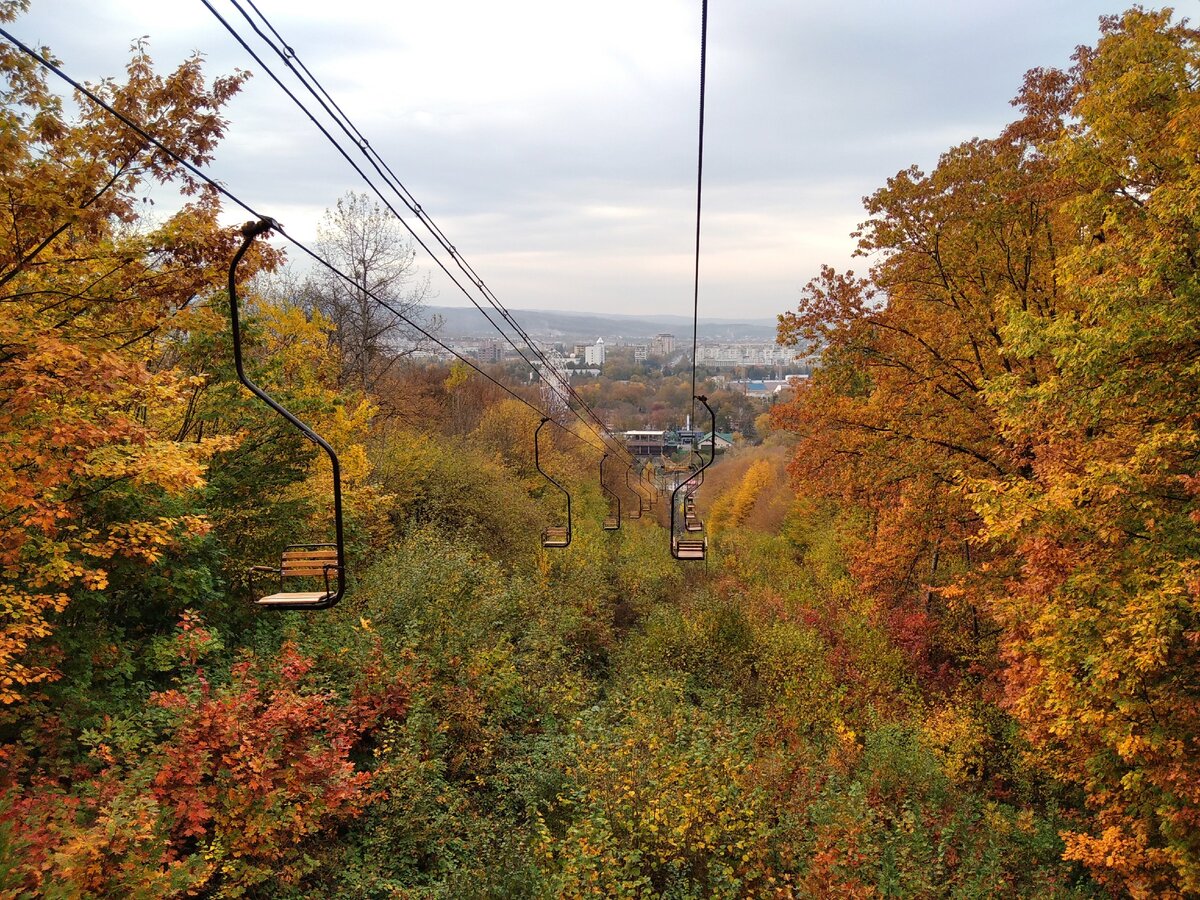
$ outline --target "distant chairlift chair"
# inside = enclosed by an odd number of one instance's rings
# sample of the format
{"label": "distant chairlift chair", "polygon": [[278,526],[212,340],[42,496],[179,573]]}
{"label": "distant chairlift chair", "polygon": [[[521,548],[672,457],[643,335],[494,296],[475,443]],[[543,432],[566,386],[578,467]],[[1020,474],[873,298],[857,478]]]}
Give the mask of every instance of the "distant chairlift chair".
{"label": "distant chairlift chair", "polygon": [[[686,537],[687,534],[703,531],[703,524],[694,514],[694,504],[692,508],[692,523],[689,523],[688,504],[691,492],[696,488],[690,484],[695,479],[697,487],[703,480],[703,472],[715,459],[715,441],[714,441],[707,461],[687,479],[678,485],[672,493],[671,504],[670,538],[672,556],[678,560],[705,560],[707,551],[707,537]],[[697,396],[696,399],[700,401],[708,411],[712,422],[712,432],[715,433],[715,413],[709,405],[705,396]],[[677,528],[677,512],[682,509],[683,529]]]}
{"label": "distant chairlift chair", "polygon": [[703,483],[704,477],[703,473],[705,467],[702,455],[699,451],[693,450],[701,465],[687,480],[689,487],[683,498],[684,514],[684,528],[686,532],[695,533],[703,531],[704,527],[696,512],[695,505],[695,493]]}
{"label": "distant chairlift chair", "polygon": [[571,521],[571,496],[565,487],[541,468],[539,439],[541,430],[550,419],[544,416],[535,433],[535,466],[539,472],[566,497],[566,524],[547,526],[542,533],[542,547],[552,549],[560,549],[568,547],[572,539]]}
{"label": "distant chairlift chair", "polygon": [[[645,509],[648,511],[652,509],[659,498],[659,490],[653,479],[653,475],[647,478],[644,467],[639,474],[639,480],[644,486],[648,496],[648,505]],[[651,473],[654,470],[647,464],[647,468],[651,468]]]}
{"label": "distant chairlift chair", "polygon": [[634,495],[636,502],[633,504],[627,516],[632,519],[640,519],[643,512],[648,509],[646,499],[639,488],[635,484],[630,482],[630,476],[632,473],[632,469],[626,469],[625,476],[626,485],[630,492]]}
{"label": "distant chairlift chair", "polygon": [[[278,591],[257,597],[257,605],[278,609],[316,610],[329,608],[339,602],[344,593],[346,572],[343,527],[342,497],[339,461],[332,447],[309,427],[248,378],[243,368],[239,307],[236,286],[236,269],[254,239],[277,225],[272,219],[263,219],[257,222],[249,222],[242,227],[243,241],[229,267],[228,286],[235,367],[239,380],[255,395],[323,450],[331,461],[334,507],[335,543],[295,544],[285,547],[278,567],[253,566],[249,571],[252,588],[258,575],[269,574],[278,577]],[[298,580],[318,583],[316,590],[284,590],[289,586],[295,587]]]}
{"label": "distant chairlift chair", "polygon": [[609,510],[601,525],[604,531],[615,531],[620,529],[621,515],[621,504],[620,497],[608,487],[605,481],[604,463],[609,454],[605,452],[600,461],[600,486],[602,491],[609,499]]}

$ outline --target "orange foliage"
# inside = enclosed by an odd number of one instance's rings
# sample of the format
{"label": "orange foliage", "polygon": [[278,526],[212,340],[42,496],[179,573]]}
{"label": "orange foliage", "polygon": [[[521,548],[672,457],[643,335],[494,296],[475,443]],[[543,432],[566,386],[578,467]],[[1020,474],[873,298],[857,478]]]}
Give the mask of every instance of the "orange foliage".
{"label": "orange foliage", "polygon": [[[219,284],[235,238],[217,225],[218,197],[108,115],[86,106],[77,122],[67,122],[36,68],[7,45],[0,52],[0,66],[15,87],[0,116],[9,137],[0,148],[7,215],[0,244],[0,526],[0,704],[14,703],[26,686],[55,677],[51,666],[28,659],[28,649],[51,634],[51,618],[65,608],[74,589],[103,589],[110,561],[120,558],[151,564],[168,548],[203,534],[207,526],[195,516],[167,514],[154,501],[201,486],[206,459],[232,445],[229,438],[183,442],[165,426],[184,405],[197,382],[161,363],[166,332],[206,321],[192,309],[197,299]],[[166,77],[154,74],[148,56],[140,48],[131,60],[126,83],[107,82],[102,89],[112,103],[147,123],[195,164],[204,164],[225,129],[217,111],[240,88],[244,74],[204,84],[199,59],[190,59]],[[192,198],[180,212],[152,229],[142,228],[138,187],[147,178],[177,185]],[[132,490],[145,499],[123,519],[96,512],[106,499]],[[259,253],[245,274],[271,260]]]}
{"label": "orange foliage", "polygon": [[250,659],[234,666],[232,683],[214,688],[196,666],[212,645],[213,637],[195,616],[185,616],[174,639],[174,654],[192,673],[181,686],[153,695],[152,705],[167,713],[166,740],[144,760],[126,760],[113,748],[101,743],[93,753],[103,768],[69,787],[44,780],[27,788],[0,818],[18,827],[22,885],[34,892],[104,895],[132,892],[164,895],[220,886],[236,894],[262,883],[295,883],[313,867],[308,852],[314,839],[360,812],[372,798],[370,774],[357,768],[349,756],[367,734],[385,719],[403,718],[408,708],[412,679],[407,671],[384,673],[371,663],[348,703],[339,703],[333,694],[312,689],[313,661],[286,644],[270,668]]}

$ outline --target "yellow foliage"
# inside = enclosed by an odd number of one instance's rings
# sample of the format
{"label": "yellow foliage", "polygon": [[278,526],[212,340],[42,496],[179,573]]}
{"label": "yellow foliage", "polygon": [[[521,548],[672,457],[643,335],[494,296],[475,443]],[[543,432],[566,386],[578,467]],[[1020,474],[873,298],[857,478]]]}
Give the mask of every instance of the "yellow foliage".
{"label": "yellow foliage", "polygon": [[752,464],[742,479],[736,491],[723,494],[713,505],[710,512],[708,524],[709,529],[714,532],[744,524],[763,492],[772,481],[772,463],[766,459],[759,459]]}
{"label": "yellow foliage", "polygon": [[578,791],[558,799],[576,815],[561,840],[543,828],[539,848],[544,857],[556,858],[561,868],[562,896],[643,896],[653,873],[704,871],[710,884],[721,886],[723,896],[768,896],[771,850],[767,840],[769,827],[761,805],[763,797],[749,784],[749,755],[742,752],[745,736],[725,722],[706,719],[703,714],[667,699],[680,690],[678,685],[665,685],[658,697],[629,699],[619,724],[592,733],[576,718],[577,757],[567,772]]}
{"label": "yellow foliage", "polygon": [[931,749],[938,758],[947,777],[956,784],[967,787],[978,781],[984,769],[988,738],[986,727],[966,708],[950,705],[936,710],[926,721],[922,730],[922,742]]}

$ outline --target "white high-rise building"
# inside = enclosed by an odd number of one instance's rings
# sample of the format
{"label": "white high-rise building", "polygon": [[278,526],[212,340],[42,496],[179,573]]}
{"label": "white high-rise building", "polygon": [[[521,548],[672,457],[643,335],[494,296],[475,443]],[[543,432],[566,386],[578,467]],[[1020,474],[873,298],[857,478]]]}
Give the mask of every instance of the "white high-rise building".
{"label": "white high-rise building", "polygon": [[586,347],[585,352],[585,363],[590,366],[603,366],[605,359],[605,348],[603,338],[599,337],[594,345]]}

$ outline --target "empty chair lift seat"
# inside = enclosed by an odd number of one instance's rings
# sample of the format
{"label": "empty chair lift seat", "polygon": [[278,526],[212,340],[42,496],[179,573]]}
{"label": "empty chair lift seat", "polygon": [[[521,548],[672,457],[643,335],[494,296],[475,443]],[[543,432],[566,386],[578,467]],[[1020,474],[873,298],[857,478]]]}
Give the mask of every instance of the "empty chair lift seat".
{"label": "empty chair lift seat", "polygon": [[542,543],[543,547],[552,548],[560,548],[568,546],[570,542],[570,535],[567,527],[557,526],[552,526],[544,529],[542,535]]}
{"label": "empty chair lift seat", "polygon": [[675,543],[676,555],[678,559],[701,560],[705,559],[707,542],[705,538],[696,539],[678,538]]}
{"label": "empty chair lift seat", "polygon": [[[300,606],[321,604],[337,594],[337,581],[340,577],[336,545],[292,545],[283,551],[279,568],[260,566],[251,567],[251,574],[274,574],[279,576],[280,591],[261,597],[256,602],[260,605],[283,605]],[[285,582],[297,578],[318,578],[323,580],[323,590],[309,591],[284,591]]]}

